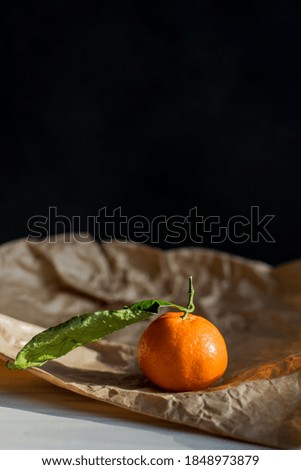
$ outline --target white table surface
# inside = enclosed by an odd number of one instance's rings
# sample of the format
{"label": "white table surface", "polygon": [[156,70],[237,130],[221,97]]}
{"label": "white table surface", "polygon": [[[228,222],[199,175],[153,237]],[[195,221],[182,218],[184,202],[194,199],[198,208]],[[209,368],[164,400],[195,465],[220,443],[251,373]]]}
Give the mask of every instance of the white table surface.
{"label": "white table surface", "polygon": [[81,449],[85,450],[136,449],[208,449],[263,449],[264,447],[214,436],[183,426],[144,416],[61,389],[34,376],[26,371],[8,371],[0,362],[0,450],[23,449]]}

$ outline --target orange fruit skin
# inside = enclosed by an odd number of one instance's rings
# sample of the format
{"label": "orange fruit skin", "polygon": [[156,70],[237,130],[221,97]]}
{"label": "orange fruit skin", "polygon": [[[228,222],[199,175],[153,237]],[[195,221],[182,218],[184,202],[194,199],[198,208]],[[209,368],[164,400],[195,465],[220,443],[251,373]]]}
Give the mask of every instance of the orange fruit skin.
{"label": "orange fruit skin", "polygon": [[183,312],[169,312],[160,316],[149,325],[141,336],[137,348],[137,354],[139,365],[144,375],[152,382],[159,387],[169,391],[196,391],[205,389],[216,382],[225,372],[228,362],[227,348],[223,336],[215,326],[205,318],[190,314],[183,320]]}

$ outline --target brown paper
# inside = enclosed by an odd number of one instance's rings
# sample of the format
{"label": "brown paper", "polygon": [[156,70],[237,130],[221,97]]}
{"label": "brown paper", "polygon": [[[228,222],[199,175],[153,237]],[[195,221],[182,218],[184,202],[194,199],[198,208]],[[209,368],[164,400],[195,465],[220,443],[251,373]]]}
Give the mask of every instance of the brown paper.
{"label": "brown paper", "polygon": [[261,262],[248,260],[222,253],[198,248],[183,248],[164,251],[141,245],[120,242],[98,244],[92,241],[85,243],[65,243],[61,237],[56,243],[45,242],[35,244],[20,240],[0,246],[0,355],[2,359],[14,358],[19,349],[35,334],[43,328],[53,325],[79,313],[105,308],[119,307],[147,298],[161,298],[183,304],[187,299],[187,278],[193,274],[196,310],[215,323],[225,336],[229,352],[229,366],[224,376],[216,386],[201,392],[169,393],[152,386],[141,374],[136,362],[135,347],[141,333],[148,324],[143,322],[130,326],[89,347],[81,347],[58,360],[49,362],[41,368],[29,369],[32,373],[59,386],[87,396],[144,414],[187,425],[211,433],[279,448],[301,448],[301,260],[273,268]]}

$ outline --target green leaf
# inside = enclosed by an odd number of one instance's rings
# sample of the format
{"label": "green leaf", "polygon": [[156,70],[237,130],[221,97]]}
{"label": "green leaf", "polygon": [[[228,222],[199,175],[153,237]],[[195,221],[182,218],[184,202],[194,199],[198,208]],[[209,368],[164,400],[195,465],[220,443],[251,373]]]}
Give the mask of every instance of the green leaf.
{"label": "green leaf", "polygon": [[43,365],[47,361],[61,357],[76,348],[85,344],[96,341],[114,332],[136,322],[147,319],[151,315],[158,312],[160,307],[174,307],[184,312],[183,318],[186,318],[187,314],[195,309],[193,302],[194,291],[192,283],[192,278],[190,276],[189,281],[189,300],[186,308],[173,303],[158,299],[145,300],[133,304],[129,307],[119,310],[108,310],[82,314],[74,317],[67,321],[56,326],[49,328],[33,337],[18,353],[13,363],[6,362],[6,367],[13,369],[24,369]]}
{"label": "green leaf", "polygon": [[46,362],[64,355],[79,346],[96,341],[114,332],[138,321],[147,319],[152,313],[148,311],[126,308],[128,309],[99,311],[92,313],[87,313],[74,317],[67,321],[56,326],[50,328],[36,335],[19,351],[13,364],[7,363],[7,368],[18,369],[25,369],[29,367],[40,366]]}

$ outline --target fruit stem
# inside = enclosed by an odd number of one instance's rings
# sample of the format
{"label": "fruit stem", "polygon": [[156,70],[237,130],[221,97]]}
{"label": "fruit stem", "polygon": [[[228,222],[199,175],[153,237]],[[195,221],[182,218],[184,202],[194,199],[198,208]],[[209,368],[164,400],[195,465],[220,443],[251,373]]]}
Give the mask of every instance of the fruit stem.
{"label": "fruit stem", "polygon": [[181,317],[183,320],[187,318],[188,314],[189,313],[193,312],[195,308],[193,301],[195,292],[194,289],[192,280],[192,276],[190,276],[189,279],[189,288],[188,292],[189,296],[188,303],[186,309],[182,309],[184,310],[184,313],[182,317]]}

